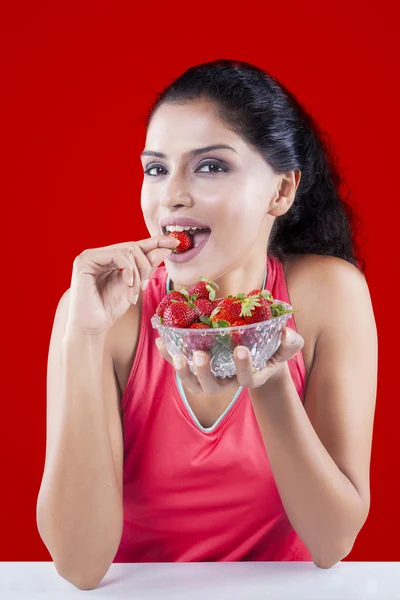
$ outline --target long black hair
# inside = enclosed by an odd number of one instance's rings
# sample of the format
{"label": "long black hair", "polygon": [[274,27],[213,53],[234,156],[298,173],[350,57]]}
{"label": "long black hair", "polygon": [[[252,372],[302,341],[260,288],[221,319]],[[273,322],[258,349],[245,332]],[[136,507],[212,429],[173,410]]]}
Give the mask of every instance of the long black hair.
{"label": "long black hair", "polygon": [[301,105],[294,94],[287,89],[271,74],[250,63],[226,59],[220,59],[192,66],[158,93],[145,119],[146,130],[155,111],[163,103],[183,103],[206,98],[214,103],[218,114],[225,124],[259,152],[277,174],[283,174],[295,169],[301,170],[301,177],[292,206],[284,215],[276,217],[269,238],[267,251],[281,260],[285,254],[310,254],[329,255],[341,258],[353,264],[365,274],[365,262],[359,255],[359,248],[355,238],[362,229],[361,221],[348,201],[349,191],[343,192],[345,181],[338,165],[338,160],[328,134],[319,127],[315,120]]}

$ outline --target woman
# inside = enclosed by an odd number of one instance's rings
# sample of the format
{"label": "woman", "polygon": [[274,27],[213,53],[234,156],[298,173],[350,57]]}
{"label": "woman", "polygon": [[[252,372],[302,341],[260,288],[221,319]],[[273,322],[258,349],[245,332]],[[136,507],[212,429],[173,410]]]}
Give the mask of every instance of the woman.
{"label": "woman", "polygon": [[[281,560],[312,560],[318,567],[329,568],[347,555],[367,517],[370,503],[369,470],[377,375],[377,334],[368,286],[359,266],[352,237],[356,218],[339,194],[341,180],[333,155],[313,119],[275,78],[253,65],[237,61],[219,60],[191,67],[158,95],[148,117],[145,149],[141,156],[144,174],[141,204],[150,239],[87,250],[75,259],[71,286],[59,302],[50,345],[48,375],[48,434],[45,470],[38,500],[38,528],[60,574],[80,588],[95,588],[113,562]],[[215,379],[205,354],[193,374],[185,361],[175,364],[153,329],[149,321],[165,292],[194,284],[203,275],[219,284],[218,297],[263,288],[300,310],[284,330],[281,345],[262,371],[255,373],[246,347],[235,349],[236,378]],[[179,243],[168,235],[172,227],[197,225],[209,228],[193,237],[198,250],[172,253]]]}

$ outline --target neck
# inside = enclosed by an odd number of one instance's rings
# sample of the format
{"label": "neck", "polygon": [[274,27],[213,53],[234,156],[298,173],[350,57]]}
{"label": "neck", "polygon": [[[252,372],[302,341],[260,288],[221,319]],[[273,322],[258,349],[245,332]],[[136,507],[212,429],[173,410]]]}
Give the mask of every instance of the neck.
{"label": "neck", "polygon": [[[255,289],[262,289],[266,271],[267,253],[263,254],[259,254],[257,258],[253,257],[249,262],[243,263],[231,269],[219,277],[214,279],[211,277],[207,277],[215,282],[219,288],[216,293],[216,298],[221,298],[242,293],[246,294]],[[195,284],[197,280],[185,285],[171,280],[170,283],[170,291],[175,290],[180,290],[183,286],[187,291],[191,286]],[[205,278],[208,275],[204,274]]]}

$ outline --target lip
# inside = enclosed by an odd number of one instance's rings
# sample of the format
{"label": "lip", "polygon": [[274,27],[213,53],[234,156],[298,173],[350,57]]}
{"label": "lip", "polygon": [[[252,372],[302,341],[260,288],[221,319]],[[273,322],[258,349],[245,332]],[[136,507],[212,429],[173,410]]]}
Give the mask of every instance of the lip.
{"label": "lip", "polygon": [[198,220],[193,218],[179,217],[166,217],[161,219],[159,224],[162,234],[164,233],[163,229],[168,225],[179,226],[208,227],[211,231],[211,228],[205,223],[203,223]]}

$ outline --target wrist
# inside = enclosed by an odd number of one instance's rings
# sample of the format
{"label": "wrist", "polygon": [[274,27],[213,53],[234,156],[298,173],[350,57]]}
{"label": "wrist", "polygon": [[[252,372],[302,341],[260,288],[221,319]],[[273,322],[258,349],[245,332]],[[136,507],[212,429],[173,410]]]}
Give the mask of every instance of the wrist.
{"label": "wrist", "polygon": [[281,395],[282,391],[286,389],[291,382],[291,376],[287,361],[283,365],[260,386],[249,390],[253,399],[257,400],[259,399],[264,400],[267,398],[272,398]]}
{"label": "wrist", "polygon": [[270,376],[266,382],[266,384],[274,385],[275,384],[281,384],[286,382],[291,379],[290,369],[289,368],[288,361],[285,361],[277,370],[274,374]]}

